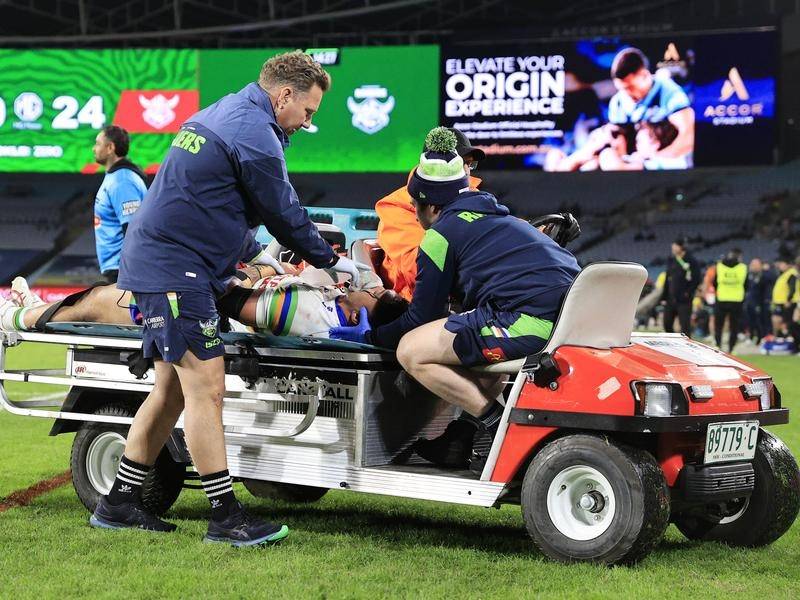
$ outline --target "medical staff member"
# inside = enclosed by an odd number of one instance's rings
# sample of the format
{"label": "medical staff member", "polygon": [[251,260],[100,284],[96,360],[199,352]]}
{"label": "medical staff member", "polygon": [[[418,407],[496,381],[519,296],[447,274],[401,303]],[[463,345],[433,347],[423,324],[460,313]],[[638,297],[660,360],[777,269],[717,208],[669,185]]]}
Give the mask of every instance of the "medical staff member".
{"label": "medical staff member", "polygon": [[716,263],[716,275],[715,286],[716,292],[715,315],[715,338],[718,349],[722,347],[722,336],[726,319],[729,325],[729,353],[732,353],[739,333],[748,279],[748,270],[746,265],[741,261],[742,253],[737,247],[728,252],[724,259]]}
{"label": "medical staff member", "polygon": [[284,154],[290,135],[310,125],[331,82],[327,73],[308,55],[296,50],[266,60],[257,81],[220,100],[186,120],[176,136],[140,211],[131,224],[121,260],[118,288],[131,291],[143,316],[143,355],[155,359],[156,384],[134,418],[116,479],[109,494],[103,497],[90,521],[93,526],[109,528],[134,527],[163,533],[176,528],[147,512],[141,502],[141,485],[180,415],[184,411],[184,432],[192,459],[211,506],[211,518],[205,540],[247,546],[280,540],[288,534],[286,526],[268,523],[247,513],[235,497],[228,469],[222,419],[225,368],[215,298],[223,294],[242,254],[242,244],[251,228],[263,222],[275,238],[314,266],[348,273],[357,283],[359,275],[354,263],[335,254],[310,220],[288,178]]}
{"label": "medical staff member", "polygon": [[[505,383],[505,377],[476,373],[464,367],[516,359],[541,351],[550,335],[563,298],[580,269],[574,256],[545,234],[513,215],[489,193],[470,190],[462,159],[456,152],[456,137],[445,128],[435,128],[427,137],[425,151],[407,186],[414,203],[418,220],[426,231],[418,252],[416,285],[409,309],[395,321],[372,329],[364,309],[358,326],[332,328],[331,337],[397,349],[397,360],[412,377],[442,399],[465,410],[469,417],[452,422],[441,437],[415,449],[422,457],[444,466],[464,466],[470,455],[476,429],[494,436],[503,410],[497,399]],[[449,297],[458,298],[465,312],[447,316]]]}
{"label": "medical staff member", "polygon": [[[409,301],[412,297],[417,273],[417,251],[425,232],[417,220],[416,212],[406,186],[402,186],[376,203],[375,209],[380,220],[377,233],[378,244],[385,254],[382,263],[382,278],[396,292]],[[456,137],[456,151],[462,158],[471,189],[478,189],[482,181],[471,174],[485,157],[484,151],[472,145],[470,141],[464,133],[454,128],[448,128]]]}
{"label": "medical staff member", "polygon": [[97,193],[94,204],[94,223],[97,257],[101,273],[106,282],[114,284],[117,280],[124,236],[131,219],[140,206],[147,191],[145,183],[145,175],[141,169],[127,158],[130,145],[129,133],[121,127],[112,125],[104,128],[97,134],[93,150],[95,161],[105,168],[106,174]]}

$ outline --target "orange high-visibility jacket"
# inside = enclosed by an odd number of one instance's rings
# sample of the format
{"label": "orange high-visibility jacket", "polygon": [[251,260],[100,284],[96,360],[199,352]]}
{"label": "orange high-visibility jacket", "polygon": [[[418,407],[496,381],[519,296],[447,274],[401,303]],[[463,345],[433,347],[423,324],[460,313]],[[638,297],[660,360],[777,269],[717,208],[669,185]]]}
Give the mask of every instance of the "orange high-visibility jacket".
{"label": "orange high-visibility jacket", "polygon": [[[380,220],[378,228],[378,242],[385,254],[382,265],[383,269],[382,277],[399,294],[408,300],[412,298],[417,272],[416,262],[418,249],[425,232],[416,219],[416,213],[406,187],[401,187],[377,202],[375,208]],[[478,189],[482,179],[469,176],[470,189]]]}

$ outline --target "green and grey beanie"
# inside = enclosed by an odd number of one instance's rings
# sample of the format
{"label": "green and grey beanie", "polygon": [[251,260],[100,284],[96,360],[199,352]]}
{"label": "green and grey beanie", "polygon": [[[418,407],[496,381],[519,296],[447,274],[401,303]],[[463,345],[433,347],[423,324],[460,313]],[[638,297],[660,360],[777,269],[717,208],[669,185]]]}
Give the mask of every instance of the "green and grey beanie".
{"label": "green and grey beanie", "polygon": [[445,127],[437,127],[429,132],[425,141],[425,150],[420,157],[420,162],[409,181],[407,189],[412,198],[421,203],[437,205],[444,205],[453,201],[461,193],[469,190],[469,181],[464,169],[463,159],[456,152],[457,140],[455,134]]}

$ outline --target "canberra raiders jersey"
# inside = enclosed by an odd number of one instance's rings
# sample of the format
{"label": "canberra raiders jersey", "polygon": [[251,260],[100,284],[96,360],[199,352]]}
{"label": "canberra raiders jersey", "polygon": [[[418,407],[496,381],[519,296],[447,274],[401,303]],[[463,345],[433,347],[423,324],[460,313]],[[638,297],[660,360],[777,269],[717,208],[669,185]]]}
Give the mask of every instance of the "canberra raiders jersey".
{"label": "canberra raiders jersey", "polygon": [[284,275],[261,279],[254,284],[253,289],[262,289],[266,290],[258,301],[256,317],[256,329],[282,336],[307,336],[329,338],[329,328],[347,324],[343,313],[336,304],[336,299],[346,293],[341,287],[312,285],[300,276]]}

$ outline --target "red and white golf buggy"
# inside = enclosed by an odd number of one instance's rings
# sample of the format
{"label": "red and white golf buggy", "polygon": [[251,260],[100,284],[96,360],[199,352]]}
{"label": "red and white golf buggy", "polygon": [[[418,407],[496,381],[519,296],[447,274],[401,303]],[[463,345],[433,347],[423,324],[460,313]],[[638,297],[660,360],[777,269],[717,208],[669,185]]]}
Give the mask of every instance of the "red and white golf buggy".
{"label": "red and white golf buggy", "polygon": [[[390,353],[377,348],[327,340],[279,338],[253,334],[226,334],[225,437],[230,470],[254,495],[303,502],[318,500],[331,488],[490,507],[505,503],[520,504],[527,529],[539,549],[554,560],[634,564],[656,547],[670,521],[689,538],[752,547],[773,543],[792,525],[800,505],[800,479],[796,462],[784,444],[763,426],[786,423],[789,415],[770,376],[737,360],[677,334],[631,334],[636,305],[647,273],[639,264],[599,263],[585,267],[571,287],[545,350],[538,355],[484,368],[511,375],[502,422],[481,474],[442,469],[410,457],[409,447],[419,438],[439,435],[457,412],[407,377]],[[0,380],[71,385],[67,398],[54,407],[39,406],[48,401],[12,402],[2,388],[0,402],[11,413],[55,419],[52,435],[76,431],[71,460],[75,489],[89,511],[112,483],[132,416],[152,385],[153,370],[135,369],[140,336],[139,328],[96,324],[51,324],[45,332],[4,333],[0,361]],[[193,475],[180,421],[145,485],[144,502],[156,512],[166,512]],[[28,341],[68,345],[66,369],[13,371],[4,368],[7,349]],[[369,254],[369,244],[358,251]]]}

